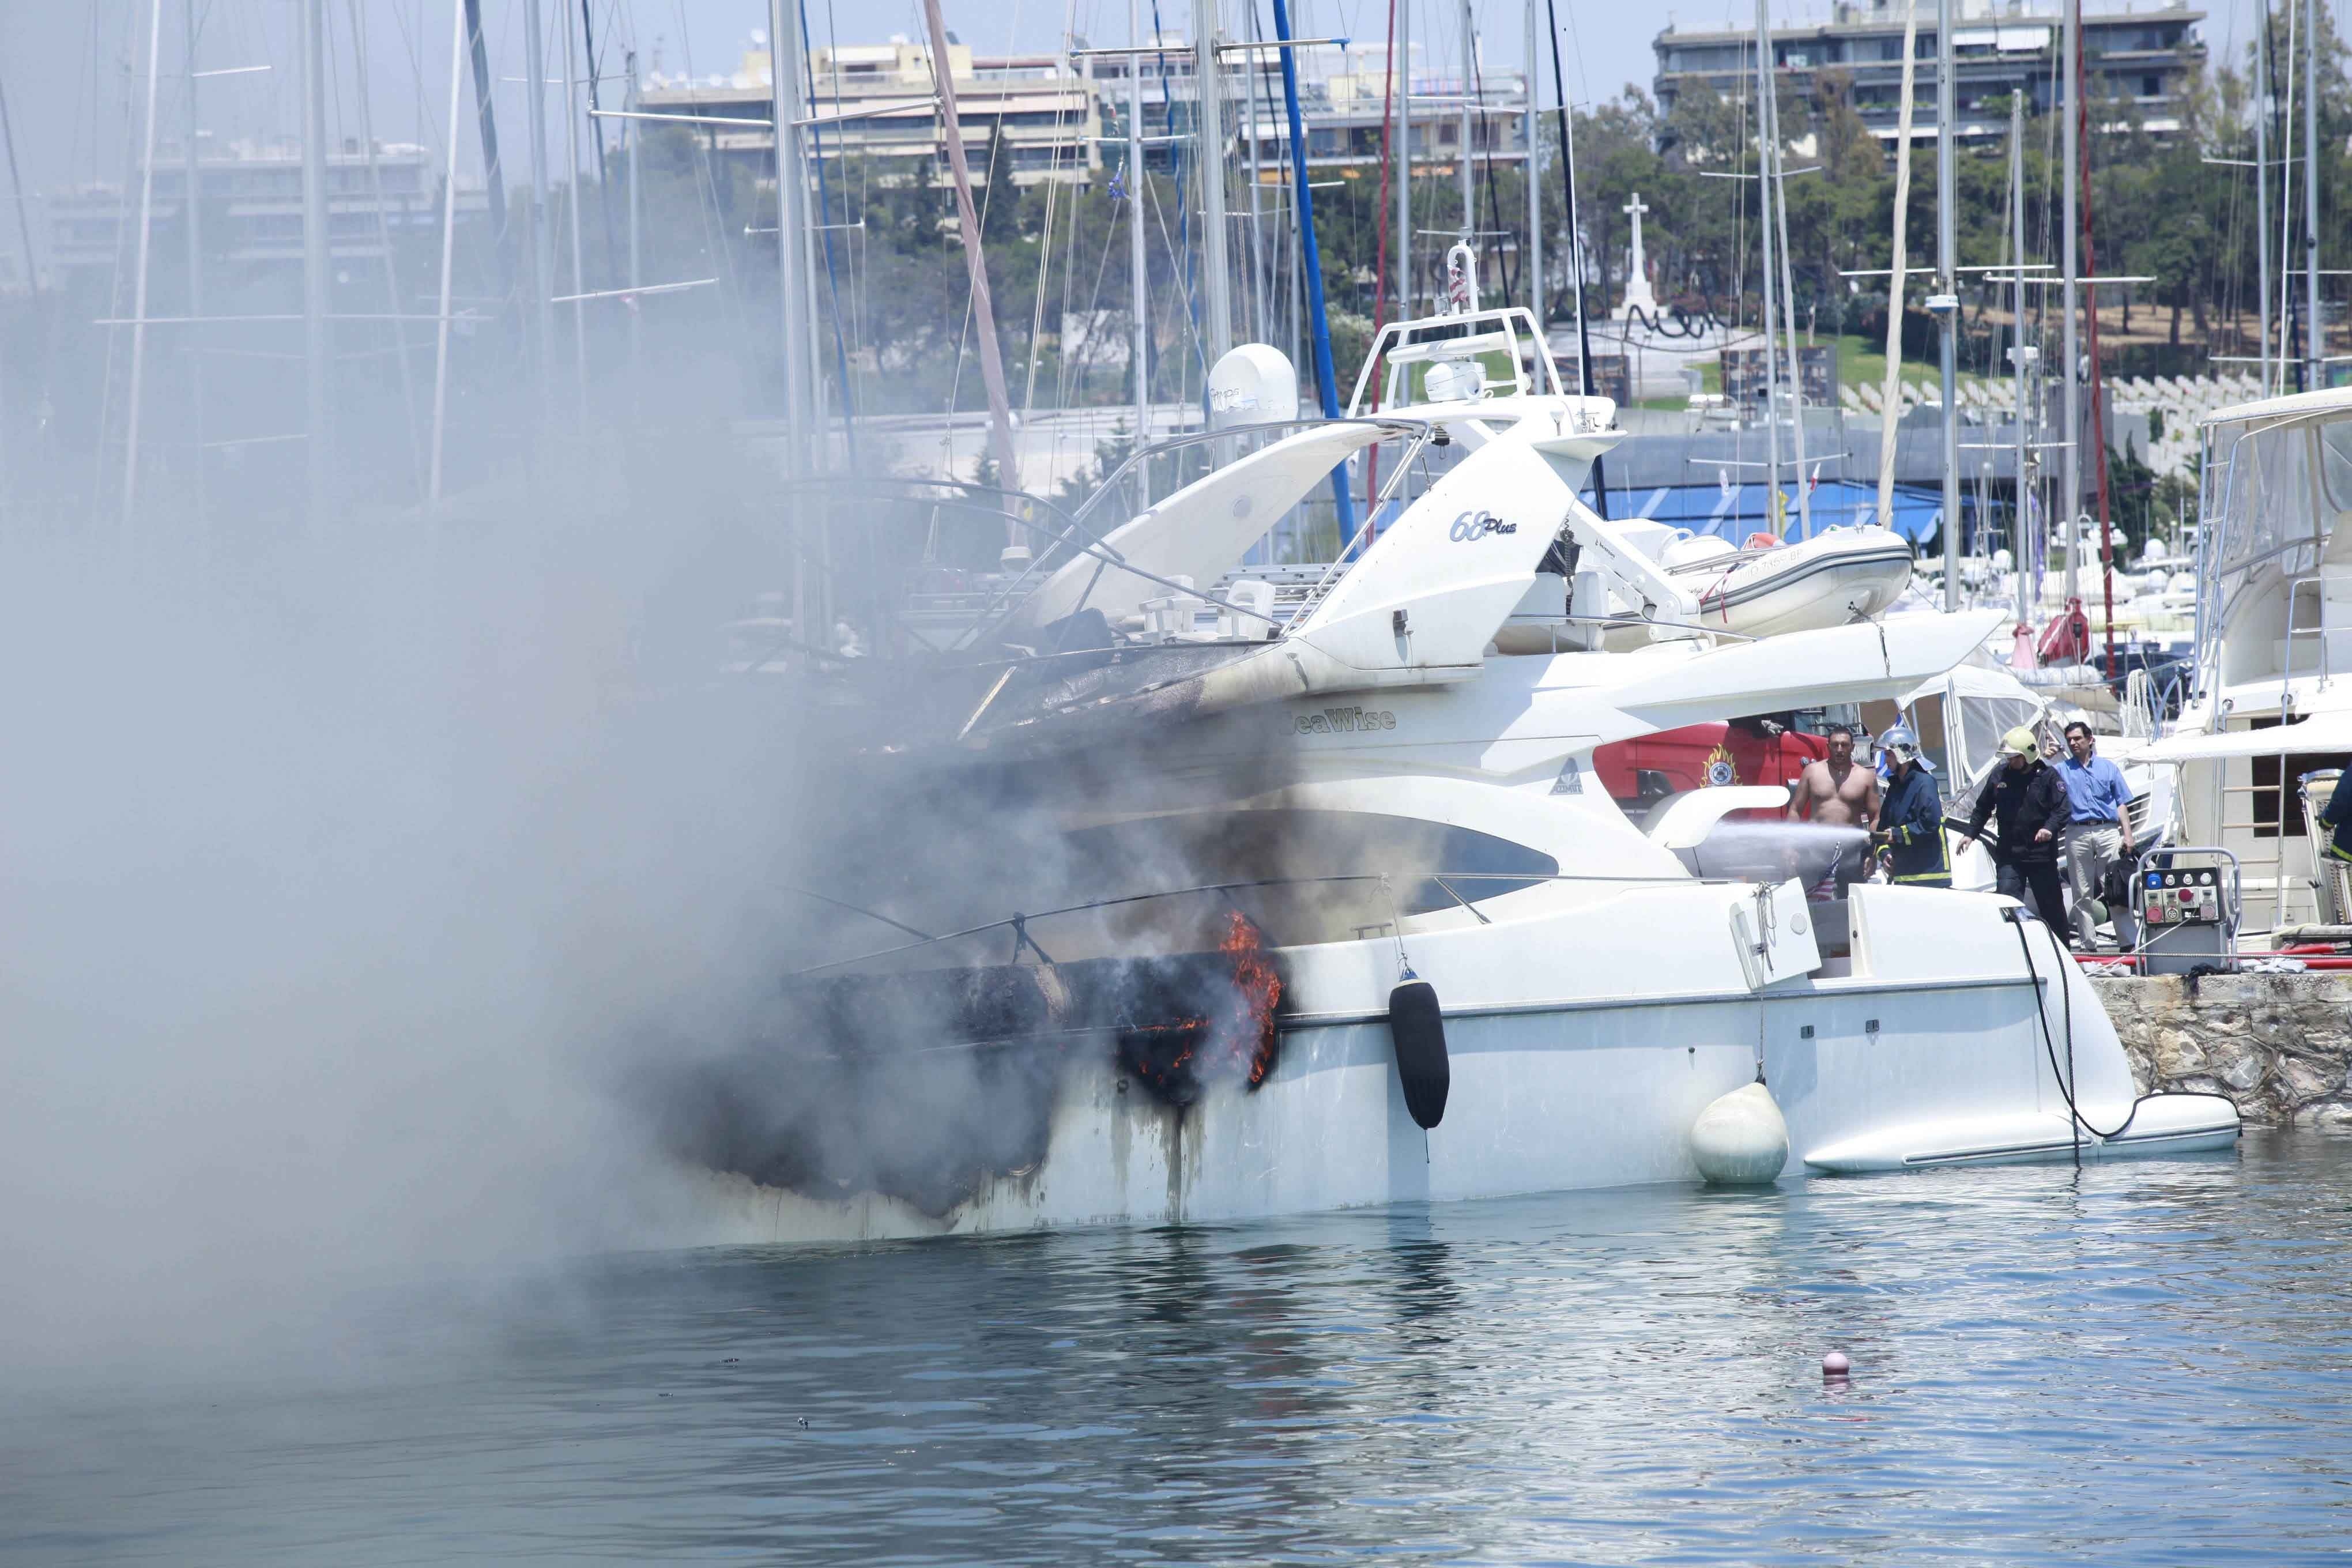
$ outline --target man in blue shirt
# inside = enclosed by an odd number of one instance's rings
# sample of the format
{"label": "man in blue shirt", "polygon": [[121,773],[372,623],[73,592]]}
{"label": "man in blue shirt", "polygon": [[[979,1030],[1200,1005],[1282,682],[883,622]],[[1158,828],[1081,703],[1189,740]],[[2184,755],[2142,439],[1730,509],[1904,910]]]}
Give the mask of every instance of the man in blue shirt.
{"label": "man in blue shirt", "polygon": [[2132,855],[2133,842],[2126,809],[2131,794],[2117,765],[2095,753],[2095,740],[2086,725],[2078,721],[2065,727],[2069,755],[2057,764],[2067,792],[2071,811],[2065,854],[2078,948],[2087,951],[2096,943],[2094,901],[2100,900],[2106,869],[2116,859]]}

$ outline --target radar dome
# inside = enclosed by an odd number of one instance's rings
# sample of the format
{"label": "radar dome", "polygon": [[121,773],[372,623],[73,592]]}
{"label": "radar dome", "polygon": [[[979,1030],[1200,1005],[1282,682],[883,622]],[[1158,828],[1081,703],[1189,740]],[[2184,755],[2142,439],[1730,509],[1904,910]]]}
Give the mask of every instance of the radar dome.
{"label": "radar dome", "polygon": [[1210,372],[1207,384],[1209,415],[1213,428],[1296,420],[1299,413],[1299,395],[1297,371],[1286,355],[1268,344],[1250,343],[1236,347],[1222,356]]}

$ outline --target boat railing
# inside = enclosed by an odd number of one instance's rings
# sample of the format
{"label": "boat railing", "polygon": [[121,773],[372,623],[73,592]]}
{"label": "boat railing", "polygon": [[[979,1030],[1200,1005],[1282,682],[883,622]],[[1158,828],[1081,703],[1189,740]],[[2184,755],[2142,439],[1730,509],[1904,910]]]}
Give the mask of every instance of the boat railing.
{"label": "boat railing", "polygon": [[1029,928],[1039,921],[1166,900],[1218,896],[1229,899],[1245,891],[1371,884],[1389,895],[1391,920],[1383,926],[1399,930],[1404,917],[1394,905],[1397,885],[1433,884],[1485,925],[1494,922],[1453,883],[1506,882],[1517,889],[1538,884],[1562,883],[1630,887],[1755,886],[1754,879],[1732,877],[1612,875],[1438,869],[1262,879],[1213,883],[1097,900],[1035,912],[1020,912],[950,932],[930,934],[875,910],[802,889],[788,889],[828,905],[860,914],[915,936],[918,940],[792,971],[784,978],[799,980],[1000,931],[1013,939],[1009,962],[1017,962],[1024,949],[1049,965],[1055,963]]}

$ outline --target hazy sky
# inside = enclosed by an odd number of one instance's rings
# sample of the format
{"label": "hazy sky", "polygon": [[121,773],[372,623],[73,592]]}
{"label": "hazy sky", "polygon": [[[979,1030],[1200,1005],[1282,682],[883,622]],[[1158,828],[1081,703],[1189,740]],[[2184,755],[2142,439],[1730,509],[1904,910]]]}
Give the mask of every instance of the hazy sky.
{"label": "hazy sky", "polygon": [[[74,182],[121,180],[142,100],[150,0],[89,0],[83,5],[0,4],[0,82],[7,91],[25,183],[35,193]],[[336,80],[328,112],[336,137],[358,135],[363,109],[376,137],[444,146],[453,0],[327,0]],[[199,71],[268,64],[272,70],[200,80],[200,126],[224,139],[291,131],[297,123],[296,0],[162,0],[163,68],[157,116],[165,141],[176,141],[186,114],[183,76],[186,17],[197,17]],[[765,0],[589,0],[601,47],[635,43],[644,65],[705,74],[733,69],[751,32],[766,26]],[[1626,81],[1649,82],[1652,37],[1673,17],[1695,25],[1748,25],[1753,7],[1732,0],[1664,9],[1614,0],[1558,0],[1570,92],[1580,100],[1614,95]],[[1128,0],[946,0],[950,27],[980,50],[1052,48],[1068,29],[1106,46],[1129,37]],[[808,23],[815,40],[872,41],[923,32],[919,0],[892,0],[876,8],[838,0],[809,0]],[[484,0],[493,70],[501,79],[500,124],[515,149],[509,171],[521,171],[522,7],[513,0]],[[1387,0],[1296,0],[1292,22],[1300,35],[1380,38],[1387,24]],[[1471,0],[1492,62],[1516,68],[1523,55],[1520,0]],[[1413,14],[1441,70],[1451,63],[1459,29],[1453,0],[1418,0]],[[2249,35],[2246,0],[2224,0],[2211,8],[2204,34],[2216,58],[2236,58]],[[1777,18],[1825,19],[1829,0],[1775,0]],[[1192,0],[1160,0],[1160,23],[1171,31],[1189,30]],[[469,95],[459,147],[461,168],[478,168]],[[562,37],[550,9],[550,74],[560,75]],[[1228,26],[1240,23],[1244,0],[1223,0]],[[561,121],[551,116],[551,149],[561,159]],[[367,62],[367,99],[362,105],[355,61]],[[579,0],[561,12],[576,37]],[[1270,27],[1271,0],[1259,0],[1262,26]],[[2146,9],[2156,0],[2116,0]],[[617,76],[616,54],[603,68]],[[1152,0],[1141,0],[1148,27]]]}

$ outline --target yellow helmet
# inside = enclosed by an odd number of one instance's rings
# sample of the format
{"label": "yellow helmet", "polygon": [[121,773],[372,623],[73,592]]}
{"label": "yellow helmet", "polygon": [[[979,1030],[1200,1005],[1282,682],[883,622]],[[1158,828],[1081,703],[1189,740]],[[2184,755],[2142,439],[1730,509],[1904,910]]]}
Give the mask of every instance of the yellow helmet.
{"label": "yellow helmet", "polygon": [[2031,759],[2039,755],[2037,738],[2032,726],[2020,726],[2008,732],[2004,737],[2000,748],[2003,752]]}

